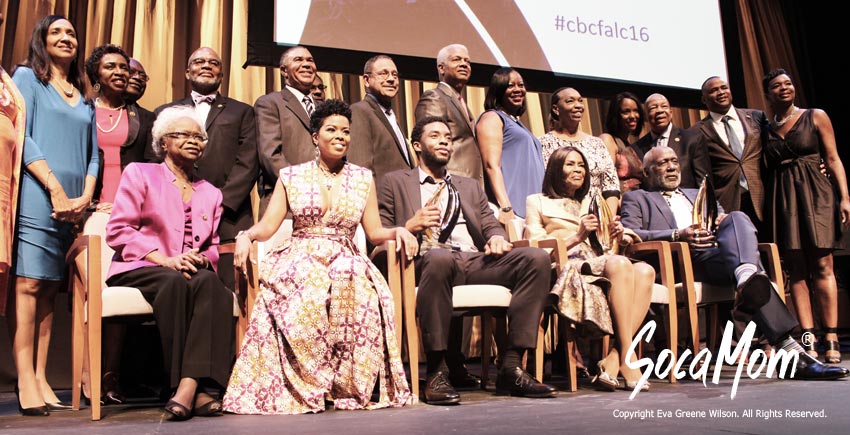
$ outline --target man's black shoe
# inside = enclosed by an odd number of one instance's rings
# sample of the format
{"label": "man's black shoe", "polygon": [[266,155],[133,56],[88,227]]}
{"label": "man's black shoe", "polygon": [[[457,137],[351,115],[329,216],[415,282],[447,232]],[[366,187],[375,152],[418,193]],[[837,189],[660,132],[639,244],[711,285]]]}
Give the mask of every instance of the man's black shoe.
{"label": "man's black shoe", "polygon": [[770,279],[763,273],[755,273],[739,286],[737,296],[735,309],[750,314],[754,313],[763,306],[769,302],[771,294],[774,290]]}
{"label": "man's black shoe", "polygon": [[549,385],[541,383],[536,380],[528,373],[519,367],[512,368],[504,368],[500,370],[496,383],[496,390],[502,393],[508,393],[512,396],[536,398],[542,398],[555,397],[557,393],[556,389]]}
{"label": "man's black shoe", "polygon": [[846,368],[824,364],[806,353],[799,353],[800,362],[796,369],[793,379],[800,380],[833,380],[847,377],[850,373]]}
{"label": "man's black shoe", "polygon": [[450,383],[447,372],[440,371],[428,376],[424,393],[424,398],[426,403],[434,405],[447,405],[460,403],[460,396]]}
{"label": "man's black shoe", "polygon": [[454,388],[461,390],[467,390],[480,388],[482,382],[481,378],[464,370],[462,373],[450,372],[449,375],[449,381]]}

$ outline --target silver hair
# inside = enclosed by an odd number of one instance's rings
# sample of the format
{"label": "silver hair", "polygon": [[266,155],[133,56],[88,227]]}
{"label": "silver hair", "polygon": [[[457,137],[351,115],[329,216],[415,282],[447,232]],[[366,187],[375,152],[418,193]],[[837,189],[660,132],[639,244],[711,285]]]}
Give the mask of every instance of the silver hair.
{"label": "silver hair", "polygon": [[450,51],[457,49],[462,49],[468,53],[467,47],[461,44],[451,44],[444,47],[439,50],[436,61],[438,67],[442,64],[446,63]]}
{"label": "silver hair", "polygon": [[196,113],[194,107],[185,105],[178,105],[169,107],[161,111],[154,122],[152,129],[153,140],[151,145],[154,153],[159,158],[162,153],[161,141],[164,135],[172,132],[171,129],[174,123],[179,120],[184,118],[188,118],[197,123],[201,131],[206,136],[206,131],[204,123]]}
{"label": "silver hair", "polygon": [[656,155],[667,150],[671,150],[676,154],[673,148],[656,146],[651,148],[645,154],[643,158],[643,162],[644,168],[649,168],[657,159]]}
{"label": "silver hair", "polygon": [[280,58],[279,59],[279,67],[283,67],[287,64],[292,52],[297,49],[301,48],[306,50],[306,47],[298,45],[299,46],[295,46],[291,47],[282,53]]}
{"label": "silver hair", "polygon": [[658,97],[663,98],[668,101],[668,105],[669,104],[669,100],[663,94],[657,93],[653,93],[646,98],[644,102],[645,105],[648,105],[650,101],[651,100]]}

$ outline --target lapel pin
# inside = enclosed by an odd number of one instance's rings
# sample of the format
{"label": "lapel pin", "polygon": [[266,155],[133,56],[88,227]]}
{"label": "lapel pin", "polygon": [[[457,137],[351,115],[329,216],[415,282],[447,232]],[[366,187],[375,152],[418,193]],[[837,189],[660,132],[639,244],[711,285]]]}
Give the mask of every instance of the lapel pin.
{"label": "lapel pin", "polygon": [[218,103],[217,108],[219,108],[223,107],[223,104],[219,104]]}
{"label": "lapel pin", "polygon": [[677,136],[674,140],[675,142],[679,142],[680,140],[679,136],[678,138]]}
{"label": "lapel pin", "polygon": [[131,117],[135,117],[136,116],[135,112],[127,111],[129,112],[129,116]]}

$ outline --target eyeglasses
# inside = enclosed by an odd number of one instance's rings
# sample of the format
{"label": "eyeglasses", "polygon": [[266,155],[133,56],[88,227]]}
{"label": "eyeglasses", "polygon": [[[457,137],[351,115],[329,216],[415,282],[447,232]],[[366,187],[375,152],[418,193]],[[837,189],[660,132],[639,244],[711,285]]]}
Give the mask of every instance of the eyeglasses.
{"label": "eyeglasses", "polygon": [[207,143],[209,137],[197,133],[193,133],[182,131],[172,132],[163,134],[164,137],[167,137],[182,140],[194,139],[195,141],[203,143]]}
{"label": "eyeglasses", "polygon": [[397,71],[392,71],[382,70],[384,71],[366,73],[366,75],[370,75],[375,77],[381,80],[385,80],[389,78],[390,76],[394,79],[398,79],[399,75]]}
{"label": "eyeglasses", "polygon": [[130,72],[130,77],[138,76],[139,79],[145,83],[149,81],[149,76],[144,72],[139,70],[131,69]]}
{"label": "eyeglasses", "polygon": [[202,66],[206,63],[210,63],[208,64],[213,67],[220,68],[222,64],[220,60],[216,59],[215,59],[196,58],[192,60],[191,59],[190,64],[196,66]]}
{"label": "eyeglasses", "polygon": [[327,87],[323,84],[319,84],[321,85],[314,85],[309,89],[314,90],[316,89],[321,90],[325,90],[326,88]]}

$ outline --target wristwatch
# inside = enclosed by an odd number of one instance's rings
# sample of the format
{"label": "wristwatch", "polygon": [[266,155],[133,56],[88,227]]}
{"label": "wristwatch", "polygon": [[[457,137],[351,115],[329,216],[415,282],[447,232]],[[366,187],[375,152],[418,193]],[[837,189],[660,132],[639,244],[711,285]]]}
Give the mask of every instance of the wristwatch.
{"label": "wristwatch", "polygon": [[506,213],[512,212],[512,210],[513,210],[511,206],[507,206],[505,207],[501,207],[500,210],[501,212]]}

